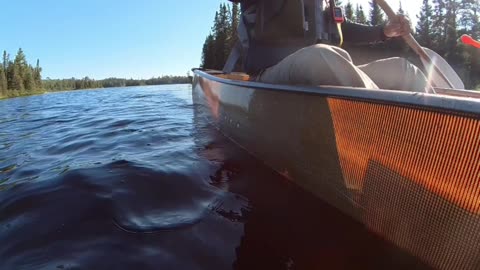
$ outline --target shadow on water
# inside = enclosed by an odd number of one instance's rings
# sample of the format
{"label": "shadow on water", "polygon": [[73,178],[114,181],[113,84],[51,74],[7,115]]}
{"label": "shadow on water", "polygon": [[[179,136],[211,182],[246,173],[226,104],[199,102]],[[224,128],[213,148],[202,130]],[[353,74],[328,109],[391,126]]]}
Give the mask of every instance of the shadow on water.
{"label": "shadow on water", "polygon": [[[7,155],[0,156],[0,213],[0,269],[342,269],[427,268],[420,263],[369,232],[361,225],[294,185],[253,158],[194,115],[188,89],[180,91],[159,91],[155,88],[135,88],[113,92],[94,91],[90,94],[103,104],[87,105],[84,116],[74,117],[78,112],[69,110],[78,98],[66,93],[44,103],[54,102],[54,113],[46,110],[21,120],[14,126],[9,122],[0,127],[9,127],[4,135],[12,146]],[[50,137],[42,134],[42,140],[33,141],[42,132],[30,126],[38,123],[62,120],[50,116],[58,113],[72,119],[68,125],[57,126],[59,131]],[[15,137],[11,130],[22,133],[35,133],[29,137]],[[115,105],[124,100],[125,109],[118,110]],[[27,151],[27,157],[12,159],[12,156],[22,156]],[[32,145],[28,151],[21,145]],[[39,104],[19,100],[24,104]]]}

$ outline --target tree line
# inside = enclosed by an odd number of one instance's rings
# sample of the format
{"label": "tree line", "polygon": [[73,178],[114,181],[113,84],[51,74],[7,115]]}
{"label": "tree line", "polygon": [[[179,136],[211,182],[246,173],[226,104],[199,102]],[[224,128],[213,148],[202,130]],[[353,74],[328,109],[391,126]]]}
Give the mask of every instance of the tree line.
{"label": "tree line", "polygon": [[18,96],[36,92],[42,89],[42,83],[41,74],[42,70],[39,63],[39,60],[36,61],[36,66],[34,67],[27,62],[26,57],[22,49],[19,49],[14,59],[10,60],[10,55],[5,51],[3,52],[1,65],[0,66],[0,96]]}
{"label": "tree line", "polygon": [[118,78],[109,78],[102,80],[96,80],[86,77],[79,79],[74,78],[66,79],[50,79],[42,80],[42,69],[40,66],[40,61],[37,59],[35,67],[27,62],[25,52],[20,48],[14,58],[12,59],[6,51],[3,52],[2,59],[0,63],[0,98],[5,97],[13,97],[38,93],[46,91],[55,91],[85,89],[132,86],[151,85],[191,83],[191,78],[189,74],[186,76],[164,76],[143,80],[128,79]]}
{"label": "tree line", "polygon": [[68,79],[55,79],[53,80],[48,78],[42,81],[43,85],[43,89],[50,91],[75,90],[85,89],[104,88],[118,87],[141,86],[155,85],[174,84],[184,84],[191,83],[191,79],[190,74],[186,76],[164,76],[148,79],[141,79],[139,80],[135,79],[113,78],[109,78],[101,80],[95,80],[88,77],[85,77],[81,79],[72,78]]}
{"label": "tree line", "polygon": [[211,33],[206,38],[202,51],[202,62],[201,67],[211,69],[222,70],[225,63],[237,39],[237,29],[240,19],[240,11],[238,3],[227,4],[221,3],[219,9],[215,14],[214,23]]}
{"label": "tree line", "polygon": [[[480,50],[459,43],[460,36],[466,33],[476,39],[480,39],[480,1],[476,0],[422,0],[422,9],[416,16],[419,20],[415,28],[414,35],[420,44],[435,51],[449,62],[465,83],[467,88],[474,89],[480,86]],[[238,4],[221,4],[218,10],[215,14],[213,26],[211,32],[207,37],[204,43],[202,53],[202,68],[221,70],[227,58],[237,39],[236,29],[239,23],[240,13]],[[338,5],[343,7],[346,19],[353,22],[374,26],[384,24],[387,18],[375,0],[370,0],[368,12],[364,10],[363,6],[358,4],[354,5],[349,1],[337,1]],[[387,42],[382,48],[397,47],[399,42]],[[405,12],[400,1],[398,13],[403,14],[409,17],[413,15]],[[407,53],[408,49],[404,43],[401,52]],[[378,45],[372,44],[367,46],[378,49]]]}

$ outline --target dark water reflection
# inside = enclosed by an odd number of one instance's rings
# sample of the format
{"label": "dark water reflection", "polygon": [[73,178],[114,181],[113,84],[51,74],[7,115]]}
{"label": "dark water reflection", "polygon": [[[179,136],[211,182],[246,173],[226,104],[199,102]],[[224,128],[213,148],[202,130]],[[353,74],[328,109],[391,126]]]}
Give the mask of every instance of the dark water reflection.
{"label": "dark water reflection", "polygon": [[425,268],[420,263],[368,232],[360,225],[287,181],[225,139],[209,126],[195,120],[189,85],[175,86],[147,87],[59,93],[0,101],[0,244],[0,269],[352,269]]}

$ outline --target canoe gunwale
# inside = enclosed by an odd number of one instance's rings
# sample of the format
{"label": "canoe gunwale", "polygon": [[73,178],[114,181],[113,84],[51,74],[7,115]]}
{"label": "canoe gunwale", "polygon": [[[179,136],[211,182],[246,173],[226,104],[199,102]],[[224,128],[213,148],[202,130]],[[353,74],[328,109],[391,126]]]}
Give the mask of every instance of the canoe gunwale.
{"label": "canoe gunwale", "polygon": [[[381,103],[392,105],[398,105],[404,107],[413,107],[424,110],[445,111],[453,113],[458,113],[464,116],[480,119],[480,99],[468,97],[451,96],[423,93],[389,90],[331,86],[313,86],[283,85],[271,84],[252,81],[240,81],[229,79],[221,78],[201,70],[197,69],[193,71],[195,75],[218,83],[246,88],[262,89],[272,91],[282,91],[306,94],[311,95],[353,100],[361,100],[366,102]],[[214,74],[222,74],[215,71],[210,71]],[[469,92],[465,90],[461,92]]]}

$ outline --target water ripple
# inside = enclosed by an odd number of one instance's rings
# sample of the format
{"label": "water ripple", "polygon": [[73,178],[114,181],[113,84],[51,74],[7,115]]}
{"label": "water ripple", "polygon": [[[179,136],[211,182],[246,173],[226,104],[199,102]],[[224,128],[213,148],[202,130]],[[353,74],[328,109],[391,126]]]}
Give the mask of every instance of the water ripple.
{"label": "water ripple", "polygon": [[391,268],[399,263],[407,268],[420,268],[418,263],[405,264],[407,256],[395,253],[392,260],[392,247],[367,232],[359,225],[291,184],[221,136],[204,122],[197,121],[191,98],[191,85],[178,85],[54,93],[0,101],[0,247],[0,269],[286,269],[293,265],[298,269],[337,268]]}

